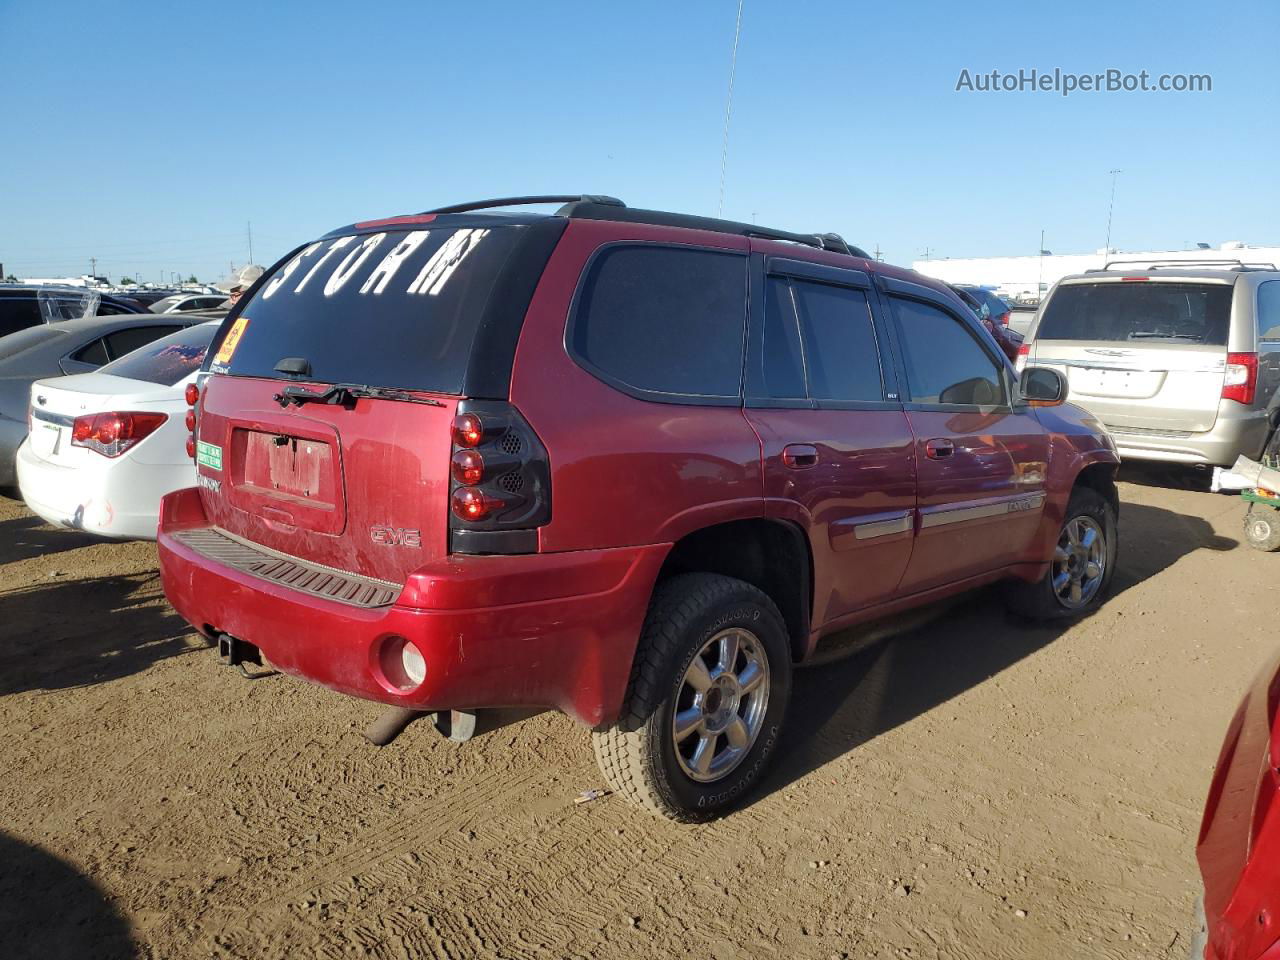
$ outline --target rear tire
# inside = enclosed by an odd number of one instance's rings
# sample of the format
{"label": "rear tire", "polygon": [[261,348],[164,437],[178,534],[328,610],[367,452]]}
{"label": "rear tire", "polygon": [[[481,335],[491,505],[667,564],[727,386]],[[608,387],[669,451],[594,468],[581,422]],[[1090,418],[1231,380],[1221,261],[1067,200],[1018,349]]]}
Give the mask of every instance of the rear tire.
{"label": "rear tire", "polygon": [[1006,586],[1006,602],[1012,611],[1031,619],[1044,621],[1082,616],[1095,609],[1105,595],[1115,571],[1118,527],[1115,511],[1104,497],[1090,487],[1076,487],[1070,496],[1053,558],[1046,576],[1033,583],[1013,579]]}
{"label": "rear tire", "polygon": [[600,768],[613,791],[658,815],[683,823],[715,818],[743,797],[762,775],[775,750],[790,694],[792,666],[787,630],[775,605],[762,591],[742,581],[720,575],[695,573],[676,576],[657,586],[640,637],[621,717],[614,725],[592,731],[593,747]]}
{"label": "rear tire", "polygon": [[1259,551],[1270,552],[1280,550],[1280,510],[1259,503],[1250,503],[1244,518],[1243,526],[1246,540],[1251,547]]}

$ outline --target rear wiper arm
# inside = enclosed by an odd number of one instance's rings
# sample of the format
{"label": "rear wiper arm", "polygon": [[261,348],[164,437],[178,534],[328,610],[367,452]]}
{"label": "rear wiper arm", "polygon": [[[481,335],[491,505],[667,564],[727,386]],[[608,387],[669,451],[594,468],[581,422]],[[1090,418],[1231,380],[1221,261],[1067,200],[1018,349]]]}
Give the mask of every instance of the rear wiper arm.
{"label": "rear wiper arm", "polygon": [[1129,333],[1129,339],[1186,339],[1199,341],[1203,339],[1200,335],[1173,333],[1162,333],[1150,331],[1141,331]]}
{"label": "rear wiper arm", "polygon": [[301,406],[306,403],[320,403],[330,405],[339,405],[349,409],[354,407],[356,400],[360,398],[382,399],[416,403],[440,407],[445,406],[441,402],[432,398],[414,395],[404,391],[356,384],[336,384],[323,391],[315,392],[298,385],[290,385],[283,388],[281,392],[274,395],[273,399],[283,407],[291,405]]}

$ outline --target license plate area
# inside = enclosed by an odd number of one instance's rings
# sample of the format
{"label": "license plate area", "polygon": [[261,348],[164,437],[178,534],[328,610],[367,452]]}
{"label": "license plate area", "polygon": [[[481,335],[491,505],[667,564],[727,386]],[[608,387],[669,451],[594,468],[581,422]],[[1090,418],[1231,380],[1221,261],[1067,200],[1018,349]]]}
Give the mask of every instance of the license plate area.
{"label": "license plate area", "polygon": [[292,527],[330,534],[340,534],[345,526],[345,500],[343,493],[340,448],[336,433],[283,428],[275,431],[264,425],[258,428],[234,427],[231,436],[230,478],[235,505],[279,527]]}
{"label": "license plate area", "polygon": [[1149,398],[1159,392],[1166,376],[1165,371],[1153,371],[1095,368],[1074,368],[1069,379],[1071,389],[1075,392],[1090,396],[1124,398]]}

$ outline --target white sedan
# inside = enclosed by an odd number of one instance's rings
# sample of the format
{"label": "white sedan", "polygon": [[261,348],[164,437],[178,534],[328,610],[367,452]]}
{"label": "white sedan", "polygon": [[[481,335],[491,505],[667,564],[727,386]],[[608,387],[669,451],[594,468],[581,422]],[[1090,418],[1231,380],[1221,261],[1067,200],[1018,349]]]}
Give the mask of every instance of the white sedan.
{"label": "white sedan", "polygon": [[193,432],[186,421],[189,409],[186,395],[220,322],[195,325],[155,341],[90,373],[40,380],[31,385],[30,434],[17,453],[17,479],[25,503],[46,521],[116,539],[155,539],[160,500],[165,494],[195,484],[195,467],[186,445]]}

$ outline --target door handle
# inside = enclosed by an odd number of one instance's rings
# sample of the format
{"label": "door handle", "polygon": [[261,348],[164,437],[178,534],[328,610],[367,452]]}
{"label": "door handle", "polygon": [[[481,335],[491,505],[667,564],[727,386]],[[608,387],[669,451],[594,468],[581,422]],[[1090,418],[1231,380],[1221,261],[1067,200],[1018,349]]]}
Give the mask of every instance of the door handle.
{"label": "door handle", "polygon": [[782,461],[785,466],[794,469],[801,469],[815,466],[818,462],[818,453],[816,447],[808,444],[789,444],[782,450]]}
{"label": "door handle", "polygon": [[937,460],[951,457],[954,452],[954,445],[952,441],[948,439],[940,438],[927,441],[926,445],[926,454],[928,458]]}

